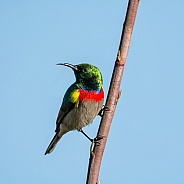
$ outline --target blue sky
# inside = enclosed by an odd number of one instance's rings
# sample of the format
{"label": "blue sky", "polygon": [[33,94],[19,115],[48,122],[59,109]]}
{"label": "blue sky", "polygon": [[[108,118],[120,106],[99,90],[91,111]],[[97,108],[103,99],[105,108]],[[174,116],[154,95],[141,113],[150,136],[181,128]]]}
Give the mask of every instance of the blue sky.
{"label": "blue sky", "polygon": [[[82,135],[76,131],[66,134],[59,143],[52,154],[45,156],[44,152],[54,134],[55,122],[65,91],[74,80],[73,72],[68,68],[55,65],[60,62],[65,62],[74,64],[85,63],[90,63],[99,67],[103,75],[105,92],[107,92],[117,51],[127,5],[127,1],[116,0],[112,1],[91,1],[87,2],[83,0],[75,1],[46,1],[0,0],[0,60],[1,64],[0,81],[0,105],[1,129],[0,150],[1,154],[0,161],[0,183],[15,184],[38,184],[85,183],[88,164],[90,142]],[[141,0],[139,7],[121,87],[122,94],[118,104],[111,128],[103,159],[99,180],[103,183],[141,184],[145,183],[154,184],[184,184],[184,148],[183,144],[184,140],[184,71],[183,55],[184,31],[184,1],[165,1],[145,1]],[[101,117],[97,117],[92,124],[84,129],[91,137],[95,137]]]}

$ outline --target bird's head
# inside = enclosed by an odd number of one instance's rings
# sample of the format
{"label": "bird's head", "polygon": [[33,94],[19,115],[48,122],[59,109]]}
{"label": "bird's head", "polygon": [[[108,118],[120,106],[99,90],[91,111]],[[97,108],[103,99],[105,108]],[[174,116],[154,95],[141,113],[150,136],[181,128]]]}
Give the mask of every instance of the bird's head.
{"label": "bird's head", "polygon": [[103,82],[101,73],[99,69],[97,67],[90,64],[82,64],[74,65],[66,63],[60,63],[56,65],[63,65],[72,68],[74,72],[76,79],[76,83],[80,88],[84,88],[90,90],[97,90],[101,89],[102,85]]}

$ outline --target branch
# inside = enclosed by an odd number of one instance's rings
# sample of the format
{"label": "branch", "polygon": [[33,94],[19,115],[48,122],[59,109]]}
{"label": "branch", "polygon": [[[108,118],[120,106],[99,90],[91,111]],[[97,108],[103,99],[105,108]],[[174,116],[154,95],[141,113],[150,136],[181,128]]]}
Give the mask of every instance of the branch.
{"label": "branch", "polygon": [[108,94],[105,106],[107,106],[109,110],[104,112],[99,128],[97,135],[97,137],[103,136],[103,139],[99,140],[100,144],[96,144],[94,145],[92,154],[90,156],[88,170],[87,179],[86,184],[97,184],[98,182],[98,177],[102,158],[106,143],[111,124],[114,114],[117,103],[120,96],[120,86],[124,69],[128,53],[128,51],[132,34],[134,24],[138,7],[139,1],[140,0],[129,0],[129,5],[128,3],[127,11],[124,23],[118,52],[114,67],[114,70],[112,76]]}

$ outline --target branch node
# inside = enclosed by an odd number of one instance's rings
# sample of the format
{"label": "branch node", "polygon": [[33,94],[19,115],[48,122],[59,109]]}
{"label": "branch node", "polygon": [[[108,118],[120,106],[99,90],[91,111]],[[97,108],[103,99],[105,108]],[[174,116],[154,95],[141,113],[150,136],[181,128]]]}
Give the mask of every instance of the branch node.
{"label": "branch node", "polygon": [[123,90],[119,90],[118,95],[116,100],[116,104],[117,104],[120,98],[122,91]]}
{"label": "branch node", "polygon": [[121,57],[121,53],[119,49],[118,52],[115,64],[118,66],[124,66],[125,62],[123,61]]}
{"label": "branch node", "polygon": [[93,159],[95,155],[93,151],[94,149],[95,142],[93,138],[90,148],[90,155]]}

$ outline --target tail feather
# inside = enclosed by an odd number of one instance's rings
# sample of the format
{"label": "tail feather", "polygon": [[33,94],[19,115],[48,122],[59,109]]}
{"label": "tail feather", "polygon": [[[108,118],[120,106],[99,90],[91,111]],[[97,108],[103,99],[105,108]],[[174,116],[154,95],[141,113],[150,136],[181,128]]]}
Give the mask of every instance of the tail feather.
{"label": "tail feather", "polygon": [[46,151],[45,150],[45,155],[51,153],[53,151],[57,144],[60,139],[61,139],[62,135],[59,135],[59,132],[57,132],[51,141]]}

